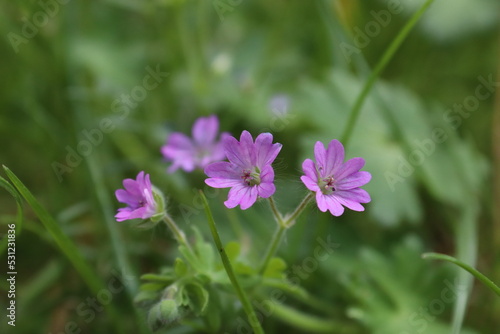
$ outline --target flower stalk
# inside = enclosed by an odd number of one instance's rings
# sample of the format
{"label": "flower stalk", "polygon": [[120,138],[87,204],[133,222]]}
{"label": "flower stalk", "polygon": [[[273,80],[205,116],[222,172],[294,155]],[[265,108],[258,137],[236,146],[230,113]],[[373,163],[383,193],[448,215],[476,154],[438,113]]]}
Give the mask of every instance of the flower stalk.
{"label": "flower stalk", "polygon": [[287,229],[294,225],[296,218],[303,212],[307,205],[314,197],[314,193],[309,193],[301,202],[297,207],[292,214],[284,218],[277,208],[274,200],[271,196],[269,199],[270,206],[274,216],[277,222],[277,227],[272,238],[263,261],[259,268],[259,274],[263,275],[272,257],[274,257],[278,247]]}
{"label": "flower stalk", "polygon": [[230,261],[226,253],[217,230],[214,219],[205,196],[200,189],[200,193],[205,209],[207,219],[213,239],[223,264],[225,270],[241,302],[250,324],[255,334],[264,334],[263,330],[254,310],[246,293],[242,288],[237,279]]}
{"label": "flower stalk", "polygon": [[188,251],[194,254],[194,252],[187,240],[183,231],[179,228],[175,222],[169,215],[165,213],[163,217],[163,220],[171,231],[173,233],[174,237],[179,243],[180,244],[188,249]]}

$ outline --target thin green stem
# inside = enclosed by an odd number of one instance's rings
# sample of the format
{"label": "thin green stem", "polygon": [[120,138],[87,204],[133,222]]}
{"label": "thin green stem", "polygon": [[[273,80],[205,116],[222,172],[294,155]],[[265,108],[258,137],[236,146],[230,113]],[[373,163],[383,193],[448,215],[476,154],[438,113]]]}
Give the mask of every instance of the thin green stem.
{"label": "thin green stem", "polygon": [[455,264],[469,272],[471,274],[496,293],[500,297],[500,288],[496,284],[483,274],[474,268],[463,262],[453,257],[444,254],[434,253],[424,253],[421,258],[427,259],[431,259],[442,260],[450,262]]}
{"label": "thin green stem", "polygon": [[262,275],[265,271],[272,257],[274,257],[274,256],[279,245],[287,228],[287,226],[283,224],[278,224],[277,229],[276,229],[266,252],[264,259],[259,268],[259,274],[261,274]]}
{"label": "thin green stem", "polygon": [[314,197],[314,192],[309,192],[311,193],[308,193],[290,216],[286,217],[285,224],[288,228],[289,227],[293,225],[295,220],[303,211]]}
{"label": "thin green stem", "polygon": [[291,215],[284,218],[277,208],[275,203],[272,197],[269,198],[270,207],[277,222],[277,227],[275,231],[265,255],[264,259],[259,268],[259,274],[263,275],[272,257],[274,257],[277,249],[280,244],[286,230],[292,226],[295,220],[303,211],[314,195],[313,193],[309,193],[301,202],[294,211]]}
{"label": "thin green stem", "polygon": [[175,239],[182,245],[188,249],[188,251],[194,254],[194,252],[187,240],[183,231],[179,228],[175,222],[169,215],[165,213],[163,220],[172,232],[174,236]]}
{"label": "thin green stem", "polygon": [[221,258],[225,270],[241,302],[250,324],[255,334],[265,334],[252,306],[246,293],[241,287],[234,272],[233,268],[222,244],[219,234],[215,225],[214,219],[206,198],[202,191],[200,189],[200,194],[203,201],[208,222],[214,242]]}
{"label": "thin green stem", "polygon": [[269,203],[274,216],[279,226],[280,225],[285,225],[285,224],[284,220],[281,214],[277,208],[276,204],[272,196],[268,198]]}
{"label": "thin green stem", "polygon": [[365,84],[357,98],[350,112],[346,127],[341,137],[341,142],[346,146],[352,134],[356,122],[359,117],[363,104],[376,80],[392,58],[401,45],[417,22],[434,0],[427,0],[422,6],[410,19],[402,29],[386,50],[365,83]]}

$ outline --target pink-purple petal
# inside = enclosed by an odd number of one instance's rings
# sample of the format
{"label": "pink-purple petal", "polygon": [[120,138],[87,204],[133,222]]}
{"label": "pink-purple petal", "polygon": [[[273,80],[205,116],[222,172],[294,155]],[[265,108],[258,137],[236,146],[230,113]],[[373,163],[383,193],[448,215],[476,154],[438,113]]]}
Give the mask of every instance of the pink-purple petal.
{"label": "pink-purple petal", "polygon": [[306,176],[307,176],[312,180],[316,180],[316,183],[318,178],[317,172],[316,165],[311,159],[307,159],[303,162],[302,167],[302,168]]}
{"label": "pink-purple petal", "polygon": [[371,198],[369,194],[364,189],[358,188],[354,188],[356,189],[346,190],[340,190],[335,192],[335,196],[340,196],[347,199],[361,203],[367,203],[371,201]]}
{"label": "pink-purple petal", "polygon": [[334,216],[340,216],[345,212],[344,208],[334,196],[330,195],[325,195],[325,198],[326,204],[330,213]]}
{"label": "pink-purple petal", "polygon": [[340,180],[336,183],[336,188],[339,190],[348,190],[360,187],[368,183],[371,179],[371,175],[369,172],[363,171],[359,171],[361,172],[356,172]]}
{"label": "pink-purple petal", "polygon": [[216,141],[219,125],[218,118],[214,115],[207,117],[203,117],[196,120],[192,130],[193,140],[182,133],[176,132],[172,133],[168,138],[166,143],[161,149],[162,154],[168,162],[172,162],[172,165],[168,168],[168,172],[171,173],[180,168],[188,172],[192,171],[196,168],[203,168],[211,162],[223,160],[226,156],[221,141]]}
{"label": "pink-purple petal", "polygon": [[117,199],[120,203],[124,203],[128,205],[133,205],[139,201],[137,200],[141,198],[137,196],[132,194],[129,192],[123,189],[119,189],[115,191],[115,195]]}
{"label": "pink-purple petal", "polygon": [[342,144],[337,140],[332,140],[329,144],[326,151],[325,164],[325,174],[327,175],[334,174],[339,167],[341,166],[344,159],[344,148]]}
{"label": "pink-purple petal", "polygon": [[127,207],[123,208],[119,208],[115,217],[117,221],[124,221],[124,220],[140,218],[145,219],[149,218],[156,213],[157,207],[153,194],[149,175],[142,171],[137,175],[136,180],[130,179],[125,179],[123,182],[125,189],[119,189],[115,191],[115,196],[119,202],[127,204]]}
{"label": "pink-purple petal", "polygon": [[326,197],[321,191],[317,191],[316,194],[316,200],[318,207],[322,212],[326,212],[328,208],[328,206],[326,202]]}
{"label": "pink-purple petal", "polygon": [[357,201],[352,199],[353,198],[346,198],[341,195],[342,194],[336,193],[335,195],[335,199],[342,205],[352,210],[357,211],[364,211],[364,207]]}
{"label": "pink-purple petal", "polygon": [[314,153],[317,164],[318,170],[320,173],[321,178],[326,176],[325,172],[326,164],[326,151],[322,142],[317,141],[314,147]]}
{"label": "pink-purple petal", "polygon": [[122,182],[126,191],[135,196],[140,197],[141,195],[141,190],[136,180],[130,179],[126,179]]}
{"label": "pink-purple petal", "polygon": [[371,179],[371,173],[359,170],[366,164],[364,158],[354,158],[342,163],[345,157],[344,146],[337,140],[331,140],[326,150],[321,142],[316,142],[314,148],[314,152],[316,163],[309,159],[307,159],[303,162],[302,167],[305,175],[301,176],[301,180],[308,189],[316,192],[316,201],[319,209],[324,212],[328,211],[335,216],[339,216],[344,213],[345,207],[355,211],[364,211],[364,207],[360,203],[368,203],[371,199],[368,193],[360,187],[368,183]]}
{"label": "pink-purple petal", "polygon": [[207,178],[205,181],[206,184],[214,188],[224,188],[237,186],[242,184],[244,183],[240,180],[234,179],[211,178]]}
{"label": "pink-purple petal", "polygon": [[317,183],[317,181],[311,179],[309,176],[305,175],[303,176],[301,176],[301,180],[304,184],[309,190],[317,192],[318,190],[320,193],[320,189]]}
{"label": "pink-purple petal", "polygon": [[243,211],[251,207],[256,201],[258,197],[258,194],[257,187],[249,187],[248,190],[247,194],[241,199],[240,203],[240,207]]}
{"label": "pink-purple petal", "polygon": [[274,176],[275,178],[274,170],[271,165],[266,165],[262,170],[260,174],[261,182],[266,183],[270,183],[274,182]]}
{"label": "pink-purple petal", "polygon": [[241,169],[234,165],[228,162],[222,161],[224,162],[215,162],[205,167],[204,171],[206,175],[213,178],[236,179],[240,179],[241,173]]}
{"label": "pink-purple petal", "polygon": [[[281,144],[272,144],[272,135],[268,133],[260,134],[254,142],[251,134],[247,131],[243,131],[240,137],[240,141],[231,136],[224,136],[222,141],[226,156],[230,162],[221,162],[208,165],[205,169],[206,175],[210,177],[205,180],[206,185],[218,188],[227,187],[231,187],[228,195],[228,199],[223,203],[229,208],[233,208],[239,205],[242,210],[249,208],[255,203],[258,197],[267,198],[273,195],[276,190],[274,183],[274,171],[271,164],[281,149]],[[254,185],[252,180],[257,181]]]}
{"label": "pink-purple petal", "polygon": [[198,118],[195,122],[192,129],[192,134],[194,139],[198,145],[205,146],[212,143],[215,139],[217,135],[219,128],[219,122],[217,116],[211,115],[212,116]]}
{"label": "pink-purple petal", "polygon": [[240,144],[233,136],[229,136],[223,139],[223,143],[226,156],[230,162],[237,165],[242,168],[248,168],[250,165],[250,161],[245,160],[245,158],[240,152]]}
{"label": "pink-purple petal", "polygon": [[266,165],[271,164],[275,159],[279,153],[282,147],[280,143],[272,144],[273,136],[269,133],[263,133],[256,137],[254,148],[254,150],[256,153],[256,166],[261,168]]}
{"label": "pink-purple petal", "polygon": [[241,135],[240,137],[239,148],[239,155],[241,156],[241,160],[242,160],[247,163],[251,166],[256,166],[256,154],[253,139],[251,135],[248,131],[244,130]]}
{"label": "pink-purple petal", "polygon": [[256,186],[258,192],[258,196],[259,196],[262,198],[268,198],[272,196],[275,193],[276,189],[274,183],[261,183],[260,185]]}
{"label": "pink-purple petal", "polygon": [[193,148],[193,144],[190,138],[183,134],[184,133],[174,132],[168,137],[166,145],[161,148],[162,152],[167,158],[171,159],[175,159],[175,155],[180,151],[191,151]]}
{"label": "pink-purple petal", "polygon": [[365,164],[365,160],[362,158],[356,157],[358,158],[353,158],[347,161],[343,164],[340,167],[337,171],[335,175],[336,180],[340,180],[354,173],[359,171]]}
{"label": "pink-purple petal", "polygon": [[[223,203],[229,208],[233,208],[239,205],[243,210],[243,207],[248,208],[249,206],[247,206],[251,201],[253,197],[252,194],[252,188],[242,184],[242,185],[235,186],[231,188],[228,194],[228,199]],[[254,203],[256,199],[256,191],[255,193],[255,198],[250,206]]]}

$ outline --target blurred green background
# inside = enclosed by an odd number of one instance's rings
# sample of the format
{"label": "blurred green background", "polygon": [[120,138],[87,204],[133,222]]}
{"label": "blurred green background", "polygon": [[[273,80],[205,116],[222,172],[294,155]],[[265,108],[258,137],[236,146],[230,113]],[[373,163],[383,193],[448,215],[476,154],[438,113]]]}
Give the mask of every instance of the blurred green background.
{"label": "blurred green background", "polygon": [[[341,136],[354,101],[374,65],[422,1],[301,0],[245,1],[231,0],[197,1],[184,0],[23,1],[0,1],[1,56],[0,67],[0,162],[10,168],[30,189],[106,284],[123,269],[128,269],[130,286],[112,297],[125,333],[139,332],[132,299],[140,275],[171,264],[177,252],[169,232],[160,226],[150,231],[137,230],[126,223],[115,223],[113,217],[118,206],[113,191],[121,186],[121,180],[145,170],[169,198],[169,210],[183,228],[193,224],[206,231],[204,213],[193,199],[198,188],[205,188],[203,172],[168,174],[159,150],[171,131],[190,133],[194,120],[201,115],[218,114],[222,130],[237,136],[246,128],[254,135],[267,130],[284,146],[276,162],[277,202],[282,209],[292,210],[306,192],[299,179],[303,159],[312,157],[314,141],[328,142]],[[443,301],[442,292],[457,277],[467,284],[467,277],[450,265],[421,260],[421,252],[437,251],[457,256],[474,265],[493,280],[500,283],[500,179],[495,177],[500,161],[499,39],[500,5],[499,1],[436,0],[394,57],[367,98],[346,151],[348,157],[363,156],[374,179],[365,187],[373,197],[365,213],[348,212],[337,219],[312,207],[289,232],[278,253],[292,266],[312,254],[318,236],[330,236],[340,247],[300,284],[332,308],[323,314],[289,298],[286,304],[350,324],[353,333],[451,333],[463,324],[462,333],[498,333],[500,300],[484,286],[473,282],[470,294],[460,292],[452,302]],[[77,310],[81,303],[94,296],[27,204],[24,223],[16,238],[16,328],[7,325],[5,315],[0,322],[1,333],[114,333],[113,320],[101,311],[90,321]],[[224,209],[226,190],[209,199],[224,241],[244,240],[253,260],[259,261],[275,226],[264,202],[246,211]],[[6,225],[16,220],[15,200],[3,188],[0,192],[1,233],[7,233]],[[268,333],[305,333],[276,315],[265,320],[264,327]],[[4,250],[0,264],[0,309],[7,308],[7,257]],[[185,323],[160,333],[198,333]],[[231,319],[226,319],[225,331],[237,333]],[[277,97],[284,98],[286,106],[272,105]],[[156,80],[144,79],[154,71]],[[72,321],[78,329],[66,327]]]}

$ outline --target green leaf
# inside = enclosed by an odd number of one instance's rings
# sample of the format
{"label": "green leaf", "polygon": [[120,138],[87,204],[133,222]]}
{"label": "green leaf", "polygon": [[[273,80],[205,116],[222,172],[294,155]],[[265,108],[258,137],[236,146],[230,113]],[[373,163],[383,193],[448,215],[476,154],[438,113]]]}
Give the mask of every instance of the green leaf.
{"label": "green leaf", "polygon": [[221,333],[220,329],[222,321],[222,317],[225,316],[227,319],[227,314],[224,315],[224,310],[221,304],[220,297],[220,292],[210,286],[206,287],[210,297],[206,308],[204,312],[203,316],[208,326],[211,333]]}
{"label": "green leaf", "polygon": [[167,283],[160,283],[156,282],[154,283],[150,282],[152,283],[145,283],[140,285],[140,291],[159,291],[163,289],[167,286]]}
{"label": "green leaf", "polygon": [[273,278],[282,278],[286,277],[284,272],[287,267],[286,263],[283,259],[278,257],[273,257],[269,262],[268,266],[267,266],[263,275],[264,277]]}
{"label": "green leaf", "polygon": [[196,239],[195,247],[195,251],[200,261],[201,267],[196,268],[197,270],[202,271],[209,272],[213,271],[215,263],[215,255],[212,247],[210,243],[206,242],[204,238],[199,229],[194,226],[193,225],[192,229],[195,235],[195,241]]}
{"label": "green leaf", "polygon": [[184,277],[187,273],[188,271],[187,267],[185,263],[182,259],[178,258],[176,258],[174,266],[175,270],[176,276],[180,278]]}
{"label": "green leaf", "polygon": [[174,281],[176,277],[175,277],[174,273],[163,274],[159,275],[160,274],[155,274],[147,273],[149,274],[144,274],[139,278],[142,280],[144,280],[156,282],[161,282],[170,283]]}
{"label": "green leaf", "polygon": [[194,256],[194,255],[189,249],[182,245],[181,244],[178,248],[180,253],[181,253],[190,265],[194,268],[198,269],[201,267],[203,267],[203,265],[198,258]]}
{"label": "green leaf", "polygon": [[189,305],[192,310],[198,315],[202,314],[205,310],[208,304],[209,300],[209,294],[207,290],[200,284],[196,282],[192,281],[184,285],[184,292],[187,296],[189,301]]}
{"label": "green leaf", "polygon": [[158,299],[159,295],[156,291],[146,290],[148,291],[139,291],[134,298],[134,303],[139,304],[150,302],[151,302]]}

